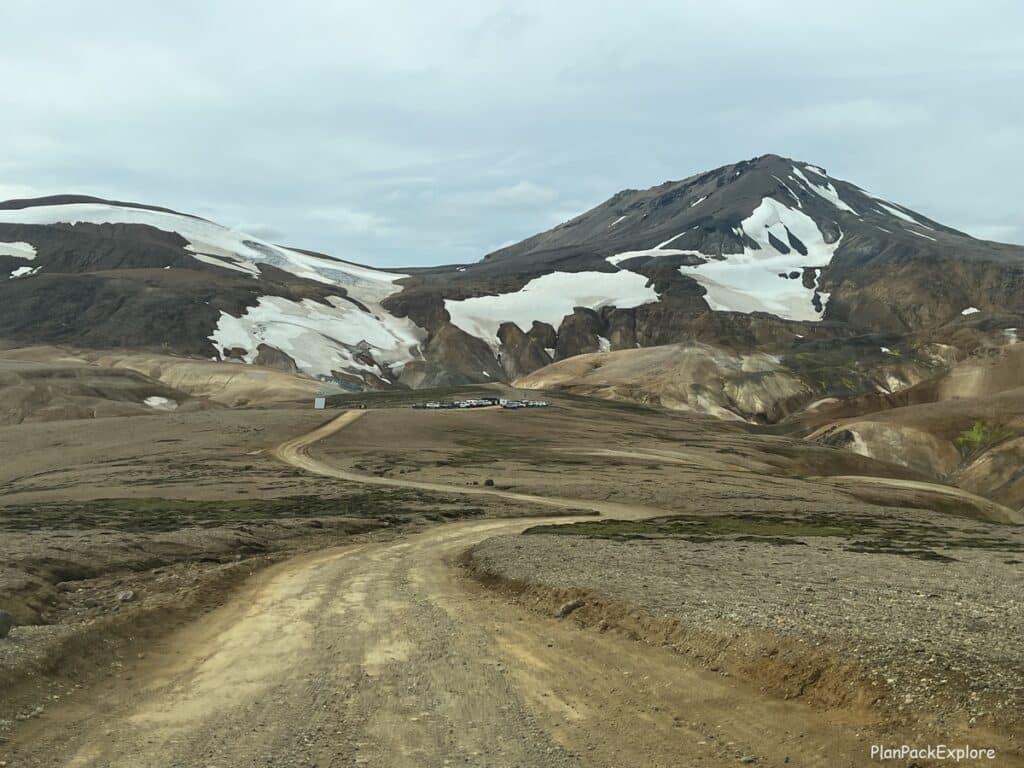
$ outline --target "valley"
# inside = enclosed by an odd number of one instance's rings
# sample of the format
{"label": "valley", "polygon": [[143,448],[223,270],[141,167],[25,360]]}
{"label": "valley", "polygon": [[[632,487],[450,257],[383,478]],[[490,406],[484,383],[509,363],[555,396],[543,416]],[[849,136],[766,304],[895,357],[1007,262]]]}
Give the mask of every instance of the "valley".
{"label": "valley", "polygon": [[[0,202],[0,766],[375,766],[872,765],[871,745],[946,743],[991,746],[1003,765],[1024,765],[1024,661],[1020,649],[1024,524],[1023,248],[971,237],[802,161],[764,155],[642,190],[623,190],[592,209],[472,263],[387,269],[290,246],[169,208],[73,194]],[[486,397],[547,401],[545,408],[427,409],[415,404]]]}
{"label": "valley", "polygon": [[[1024,544],[1019,527],[990,521],[993,507],[959,503],[954,515],[928,508],[938,488],[911,470],[749,425],[647,406],[549,393],[551,407],[509,414],[498,410],[415,411],[395,395],[365,396],[355,409],[317,412],[307,402],[23,424],[0,428],[0,441],[18,441],[17,461],[3,466],[3,602],[19,608],[19,625],[0,645],[0,662],[8,692],[0,712],[0,757],[13,765],[191,765],[194,758],[237,765],[441,765],[452,758],[498,765],[613,765],[639,757],[653,765],[728,765],[748,756],[765,765],[868,765],[869,744],[912,738],[958,738],[995,745],[1005,765],[1021,764],[1019,650],[1013,645]],[[904,495],[865,501],[865,482],[902,483]]]}

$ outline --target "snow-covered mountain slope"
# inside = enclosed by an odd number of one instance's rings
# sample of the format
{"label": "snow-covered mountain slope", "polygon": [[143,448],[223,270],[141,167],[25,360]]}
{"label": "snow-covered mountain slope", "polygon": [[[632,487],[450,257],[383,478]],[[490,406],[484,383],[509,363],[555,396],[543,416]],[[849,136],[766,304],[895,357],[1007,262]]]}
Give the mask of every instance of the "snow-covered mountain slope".
{"label": "snow-covered mountain slope", "polygon": [[[116,264],[98,264],[95,272],[105,272],[104,267],[144,267],[173,271],[203,269],[214,284],[230,283],[246,294],[243,307],[222,308],[208,334],[209,354],[219,359],[232,358],[254,363],[267,346],[288,356],[300,371],[321,377],[350,376],[356,381],[389,380],[409,361],[417,358],[426,334],[409,320],[392,316],[379,303],[398,289],[403,274],[379,270],[269,243],[256,237],[199,218],[170,211],[99,201],[40,203],[0,209],[0,232],[5,224],[31,235],[46,233],[40,245],[43,255],[29,267],[15,267],[8,276],[37,279],[51,270],[66,271],[68,264],[48,263],[47,254],[89,243],[93,251],[97,239],[106,241],[100,248],[116,250],[123,241],[145,241],[150,228],[173,237],[148,251],[146,264],[124,264],[125,257],[119,257]],[[35,259],[39,249],[30,241],[0,242],[0,254],[20,259]],[[314,297],[279,295],[281,282],[301,289],[304,283],[321,284]],[[51,244],[55,233],[60,235],[56,250]],[[274,280],[268,280],[268,267],[273,268]]]}
{"label": "snow-covered mountain slope", "polygon": [[[0,224],[45,225],[67,224],[73,226],[80,223],[99,224],[140,225],[179,235],[189,243],[184,248],[199,261],[259,278],[261,264],[271,265],[302,278],[344,287],[355,299],[378,302],[396,290],[395,282],[407,274],[387,272],[275,245],[245,233],[199,218],[164,210],[136,207],[126,207],[109,203],[66,203],[51,205],[34,205],[19,209],[0,209]],[[0,243],[0,254],[10,250],[12,255],[18,255],[17,248],[34,256],[35,248],[27,243]]]}
{"label": "snow-covered mountain slope", "polygon": [[[543,303],[532,312],[520,293],[533,290],[539,277],[570,285],[577,275],[591,286],[602,283],[592,275],[604,271],[606,301],[579,301],[580,306],[601,311],[592,337],[611,334],[610,317],[625,328],[619,337],[629,346],[665,343],[687,337],[678,318],[709,311],[747,315],[764,312],[784,321],[846,323],[856,327],[901,331],[952,321],[967,307],[996,309],[1021,305],[1008,282],[996,294],[986,288],[999,274],[1019,269],[1024,251],[1018,247],[980,241],[828,174],[818,166],[768,155],[646,190],[625,190],[584,214],[454,272],[415,273],[390,303],[425,319],[438,314],[416,306],[441,293],[450,321],[472,334],[489,339],[501,322],[514,322],[525,334],[534,320],[558,327]],[[615,302],[621,271],[644,277],[659,296],[658,304]],[[948,262],[953,267],[936,275],[934,264]],[[750,321],[734,318],[715,322],[749,325]],[[610,308],[634,310],[628,319]]]}
{"label": "snow-covered mountain slope", "polygon": [[239,318],[223,311],[210,339],[219,350],[244,350],[238,356],[246,362],[256,362],[261,346],[270,346],[289,355],[299,370],[329,379],[336,372],[379,378],[389,384],[406,363],[419,357],[419,348],[425,335],[409,321],[382,313],[376,314],[362,310],[350,302],[329,295],[323,302],[306,299],[297,302],[274,296],[263,296]]}
{"label": "snow-covered mountain slope", "polygon": [[626,271],[611,272],[554,272],[531,280],[518,291],[490,296],[483,296],[457,300],[446,300],[444,305],[454,325],[496,347],[500,346],[498,330],[501,323],[512,322],[527,332],[535,321],[558,326],[564,317],[573,313],[575,307],[585,307],[595,310],[606,307],[631,308],[658,300],[658,295],[642,275]]}
{"label": "snow-covered mountain slope", "polygon": [[[829,264],[841,240],[841,235],[830,242],[812,219],[800,210],[770,197],[765,197],[750,216],[740,222],[736,234],[743,242],[743,251],[735,254],[707,254],[696,250],[675,248],[670,245],[684,236],[684,232],[648,250],[623,252],[606,258],[613,266],[637,258],[659,258],[665,256],[695,256],[699,263],[679,267],[682,275],[694,278],[706,291],[704,297],[712,311],[769,312],[784,319],[813,321],[821,319],[829,295],[818,291],[818,272]],[[845,210],[851,210],[839,201]]]}
{"label": "snow-covered mountain slope", "polygon": [[977,240],[801,161],[767,155],[645,190],[626,190],[579,216],[471,264],[396,271],[376,269],[272,243],[205,220],[161,208],[71,196],[0,203],[0,340],[41,341],[95,348],[139,349],[269,365],[340,381],[351,387],[458,383],[520,377],[552,362],[584,353],[696,342],[783,352],[803,339],[827,342],[870,332],[898,336],[933,334],[944,344],[948,335],[996,321],[1001,329],[1024,325],[1024,248]]}
{"label": "snow-covered mountain slope", "polygon": [[31,260],[35,258],[36,250],[31,244],[22,242],[0,242],[0,256],[7,256],[20,259]]}

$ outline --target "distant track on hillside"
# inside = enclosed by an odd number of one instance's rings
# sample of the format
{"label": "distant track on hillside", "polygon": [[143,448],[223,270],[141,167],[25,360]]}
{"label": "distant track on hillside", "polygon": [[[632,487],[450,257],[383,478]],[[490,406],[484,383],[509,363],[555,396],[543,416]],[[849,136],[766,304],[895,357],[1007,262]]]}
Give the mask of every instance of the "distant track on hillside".
{"label": "distant track on hillside", "polygon": [[343,413],[308,433],[288,440],[275,447],[270,453],[279,460],[296,468],[321,475],[355,483],[476,496],[487,496],[569,510],[588,510],[603,515],[612,515],[619,518],[635,519],[670,514],[672,510],[597,500],[534,495],[486,487],[453,485],[374,476],[352,472],[332,466],[309,455],[308,451],[316,443],[334,435],[370,412],[363,410],[351,410]]}

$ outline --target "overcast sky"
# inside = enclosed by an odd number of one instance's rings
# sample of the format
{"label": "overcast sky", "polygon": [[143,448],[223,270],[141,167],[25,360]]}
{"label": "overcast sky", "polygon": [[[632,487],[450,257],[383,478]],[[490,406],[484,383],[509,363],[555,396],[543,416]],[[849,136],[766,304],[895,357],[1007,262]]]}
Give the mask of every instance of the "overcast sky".
{"label": "overcast sky", "polygon": [[344,2],[337,0],[149,2],[2,0],[0,4],[0,198],[75,192],[162,205],[197,214],[281,242],[381,266],[474,261],[488,251],[538,232],[595,205],[622,188],[641,188],[768,152],[796,157],[974,235],[1024,244],[1024,2],[758,0],[596,2],[463,0]]}

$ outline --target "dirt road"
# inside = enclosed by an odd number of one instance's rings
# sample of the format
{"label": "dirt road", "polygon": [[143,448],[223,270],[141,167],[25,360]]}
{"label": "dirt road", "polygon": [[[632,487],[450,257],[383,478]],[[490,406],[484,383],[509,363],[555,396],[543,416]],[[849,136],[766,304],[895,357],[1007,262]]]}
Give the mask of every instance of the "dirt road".
{"label": "dirt road", "polygon": [[[538,521],[490,520],[447,524],[395,541],[346,547],[298,557],[261,572],[232,602],[172,634],[95,689],[83,690],[23,726],[15,743],[6,746],[14,766],[234,767],[239,766],[624,766],[734,765],[753,757],[759,765],[869,765],[867,739],[850,720],[841,724],[803,705],[769,699],[744,683],[688,665],[680,656],[612,634],[576,630],[571,623],[537,616],[490,594],[460,573],[451,560],[471,545],[495,534],[512,533]],[[278,448],[278,455],[297,466],[348,478],[308,457],[305,448],[359,416],[347,415]],[[556,498],[551,506],[594,506]],[[361,482],[403,482],[353,476]]]}
{"label": "dirt road", "polygon": [[453,485],[375,476],[350,472],[332,466],[309,455],[308,450],[312,445],[337,433],[371,411],[347,411],[320,427],[308,433],[282,443],[273,450],[275,456],[286,463],[313,473],[348,481],[364,484],[468,495],[481,495],[546,506],[553,508],[597,512],[605,515],[632,519],[667,514],[666,510],[657,508],[611,502],[526,494],[479,486]]}
{"label": "dirt road", "polygon": [[762,764],[867,765],[866,746],[818,713],[796,704],[768,700],[740,682],[688,667],[679,656],[618,637],[580,631],[554,619],[543,619],[482,593],[445,561],[481,539],[523,527],[525,522],[485,521],[446,525],[399,542],[339,549],[294,559],[258,576],[251,586],[228,605],[169,638],[110,681],[43,715],[22,737],[16,765],[51,766],[401,766],[485,765],[496,766],[633,766],[736,765],[739,757],[756,756]]}

